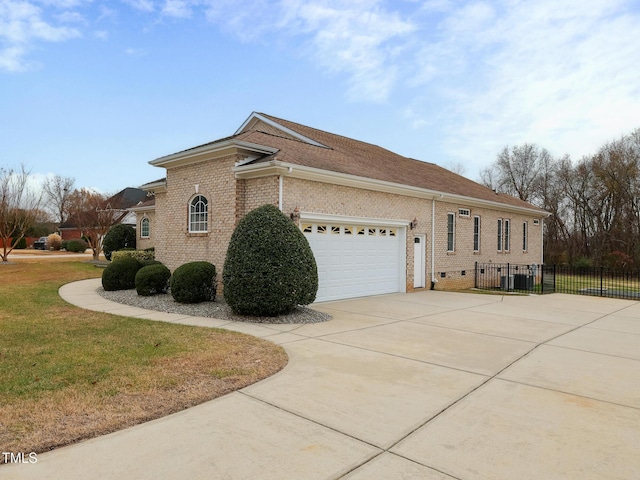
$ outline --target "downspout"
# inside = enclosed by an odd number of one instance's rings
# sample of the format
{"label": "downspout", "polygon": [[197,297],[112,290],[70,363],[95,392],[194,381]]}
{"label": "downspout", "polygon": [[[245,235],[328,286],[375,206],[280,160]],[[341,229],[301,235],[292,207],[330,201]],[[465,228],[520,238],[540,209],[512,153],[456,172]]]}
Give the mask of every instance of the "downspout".
{"label": "downspout", "polygon": [[545,220],[546,219],[542,218],[540,219],[541,227],[541,260],[540,262],[541,268],[544,264],[544,234]]}
{"label": "downspout", "polygon": [[[278,207],[281,212],[283,211],[283,179],[284,181],[283,175],[279,175],[278,177],[279,185],[279,192]],[[293,167],[289,166],[288,169],[287,174],[291,174],[293,170]]]}
{"label": "downspout", "polygon": [[435,197],[432,200],[432,212],[431,227],[432,225],[431,232],[431,290],[435,289],[435,283],[437,283],[437,280],[435,276],[435,204],[436,202]]}

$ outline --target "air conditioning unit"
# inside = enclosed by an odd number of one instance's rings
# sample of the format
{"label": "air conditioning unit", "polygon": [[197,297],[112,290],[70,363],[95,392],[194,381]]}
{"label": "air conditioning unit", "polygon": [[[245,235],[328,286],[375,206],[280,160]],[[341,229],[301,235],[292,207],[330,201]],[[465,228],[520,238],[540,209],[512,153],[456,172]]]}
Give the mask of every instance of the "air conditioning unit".
{"label": "air conditioning unit", "polygon": [[514,288],[514,275],[510,275],[508,276],[501,276],[500,288],[503,290],[512,291]]}

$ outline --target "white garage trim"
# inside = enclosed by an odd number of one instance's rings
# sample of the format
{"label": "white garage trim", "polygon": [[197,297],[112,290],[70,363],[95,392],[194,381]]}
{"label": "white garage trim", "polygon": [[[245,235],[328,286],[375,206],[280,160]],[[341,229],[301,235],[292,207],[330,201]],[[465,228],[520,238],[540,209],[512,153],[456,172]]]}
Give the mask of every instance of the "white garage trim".
{"label": "white garage trim", "polygon": [[396,220],[380,218],[362,217],[357,217],[338,215],[314,213],[310,212],[300,212],[300,219],[310,223],[319,222],[338,224],[368,225],[381,226],[407,227],[410,223],[410,220]]}
{"label": "white garage trim", "polygon": [[325,301],[406,291],[406,227],[409,222],[402,220],[377,219],[318,214],[302,213],[300,226],[312,249],[318,265],[319,288],[316,301]]}

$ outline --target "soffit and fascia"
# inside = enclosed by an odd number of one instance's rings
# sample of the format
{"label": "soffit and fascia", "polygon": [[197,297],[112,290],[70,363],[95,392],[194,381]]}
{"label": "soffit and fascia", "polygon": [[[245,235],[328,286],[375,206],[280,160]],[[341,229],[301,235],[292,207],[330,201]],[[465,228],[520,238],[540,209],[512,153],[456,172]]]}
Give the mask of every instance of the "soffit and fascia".
{"label": "soffit and fascia", "polygon": [[170,168],[197,163],[229,155],[239,154],[245,157],[259,157],[276,153],[278,149],[249,142],[246,142],[234,139],[229,139],[194,148],[189,150],[158,158],[149,162],[151,165],[166,168]]}
{"label": "soffit and fascia", "polygon": [[236,178],[245,179],[276,175],[319,182],[414,197],[471,206],[495,209],[510,212],[545,217],[551,214],[536,208],[527,208],[460,195],[441,192],[424,188],[411,186],[380,180],[309,167],[273,160],[267,163],[253,164],[235,167],[234,170]]}

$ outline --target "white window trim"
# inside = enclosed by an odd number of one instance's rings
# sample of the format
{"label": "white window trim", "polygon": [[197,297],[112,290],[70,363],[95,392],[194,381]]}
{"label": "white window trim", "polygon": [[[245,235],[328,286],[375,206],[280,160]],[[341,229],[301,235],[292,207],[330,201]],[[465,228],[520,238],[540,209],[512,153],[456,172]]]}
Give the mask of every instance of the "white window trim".
{"label": "white window trim", "polygon": [[[480,215],[476,215],[472,218],[474,218],[473,231],[473,244],[474,252],[480,252],[481,248],[481,217]],[[477,234],[477,249],[476,246],[476,233],[475,229],[476,225],[476,218],[477,220],[478,231]]]}
{"label": "white window trim", "polygon": [[[447,251],[448,253],[455,252],[456,221],[455,223],[456,216],[455,213],[451,212],[448,212],[447,217]],[[452,220],[452,247],[450,250],[449,245],[449,218],[453,219]]]}
{"label": "white window trim", "polygon": [[503,230],[504,237],[503,246],[503,251],[506,252],[510,252],[511,250],[510,246],[511,242],[511,224],[510,219],[504,219]]}
{"label": "white window trim", "polygon": [[[207,197],[201,194],[198,194],[190,199],[188,207],[188,229],[189,233],[208,233],[209,223],[209,201]],[[197,198],[203,198],[206,202],[206,209],[204,213],[205,215],[205,220],[192,221],[192,215],[202,215],[201,211],[193,213],[192,208]],[[202,224],[203,222],[205,225],[205,230],[196,230],[192,228],[194,224]]]}
{"label": "white window trim", "polygon": [[[150,219],[147,217],[143,217],[140,222],[140,238],[142,238],[146,239],[150,238]],[[143,223],[147,223],[147,233],[145,236],[144,232]]]}

